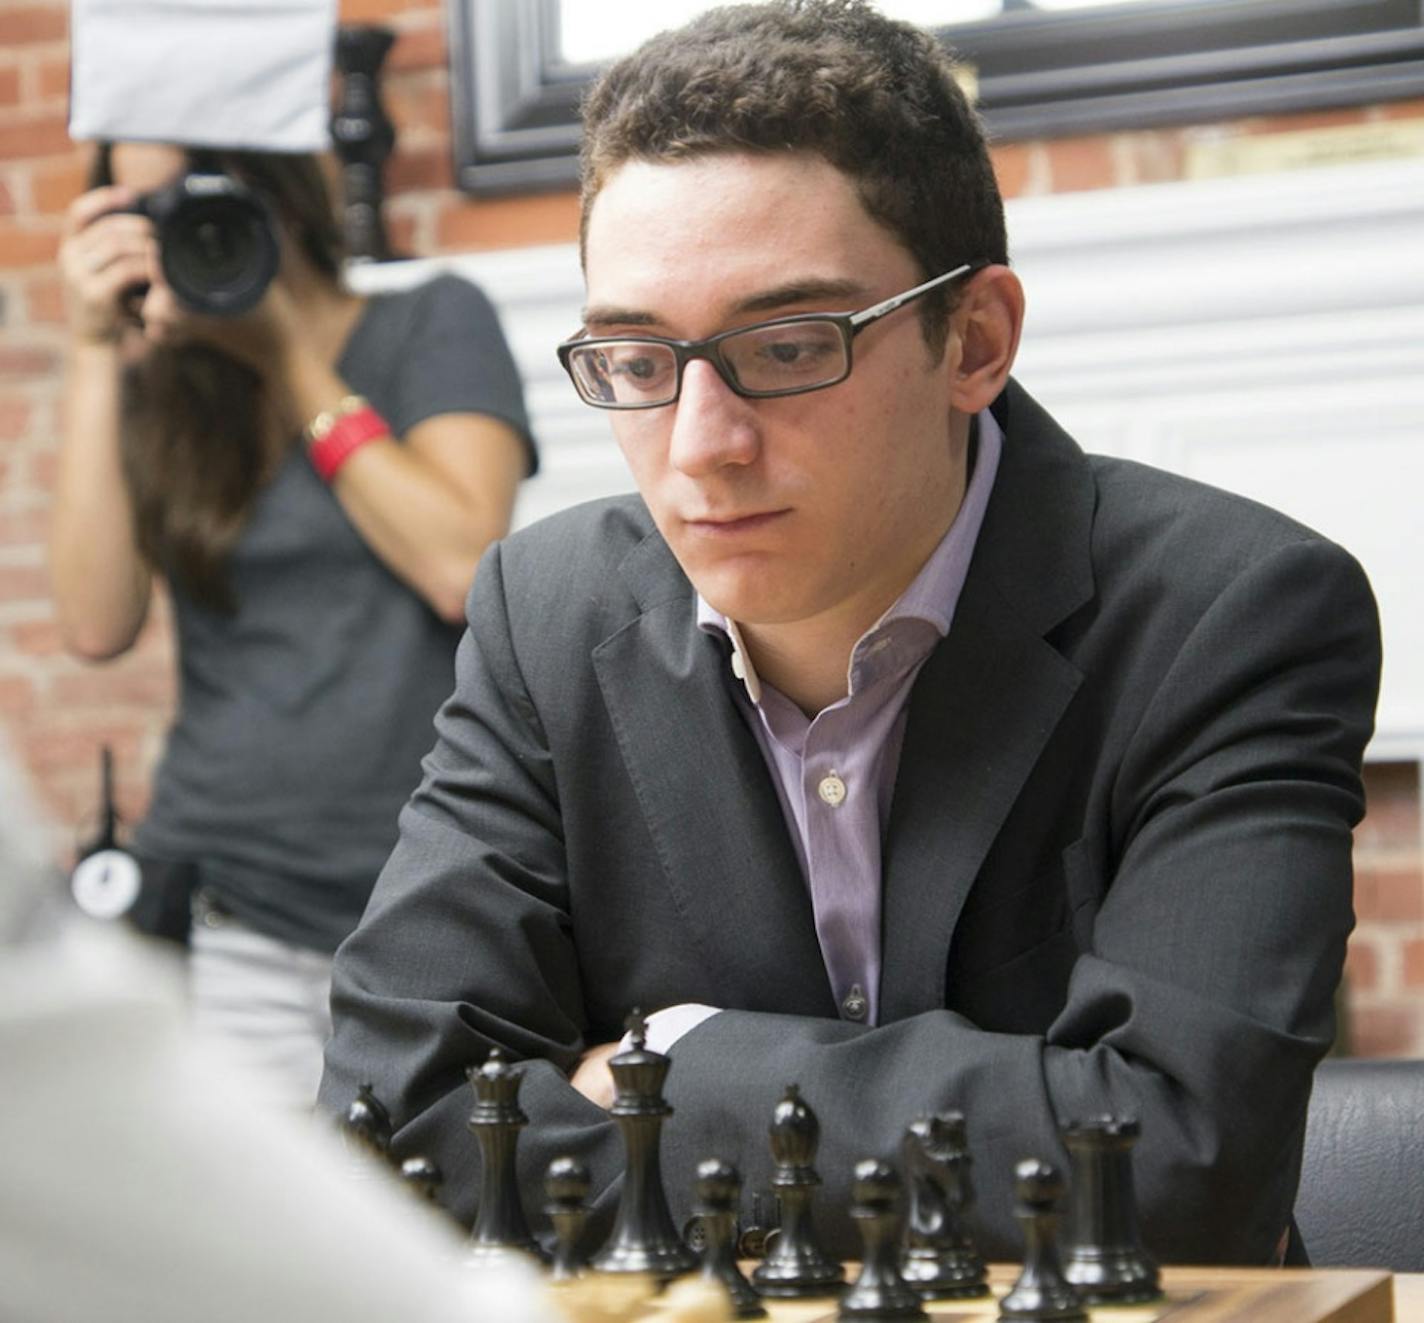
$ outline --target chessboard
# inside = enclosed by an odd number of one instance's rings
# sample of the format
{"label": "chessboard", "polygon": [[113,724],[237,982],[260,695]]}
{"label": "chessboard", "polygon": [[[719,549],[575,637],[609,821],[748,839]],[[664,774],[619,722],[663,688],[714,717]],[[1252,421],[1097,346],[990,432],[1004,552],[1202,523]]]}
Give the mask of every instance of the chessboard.
{"label": "chessboard", "polygon": [[[1393,1323],[1392,1282],[1388,1272],[1369,1270],[1168,1267],[1162,1271],[1163,1299],[1148,1305],[1100,1307],[1089,1311],[1090,1323],[1354,1323]],[[570,1323],[710,1323],[729,1315],[700,1292],[698,1282],[689,1279],[655,1295],[651,1284],[640,1289],[631,1283],[575,1282],[552,1291],[555,1304]],[[929,1301],[925,1307],[932,1323],[997,1323],[997,1303],[1016,1277],[1018,1265],[990,1265],[991,1296],[976,1300]],[[836,1301],[825,1298],[766,1301],[767,1323],[837,1323]]]}

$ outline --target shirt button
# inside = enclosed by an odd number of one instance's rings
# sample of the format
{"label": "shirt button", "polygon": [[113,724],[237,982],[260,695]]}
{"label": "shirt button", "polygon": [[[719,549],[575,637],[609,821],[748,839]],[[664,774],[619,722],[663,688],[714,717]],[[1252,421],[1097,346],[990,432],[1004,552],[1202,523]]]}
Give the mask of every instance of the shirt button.
{"label": "shirt button", "polygon": [[847,793],[845,782],[833,771],[820,780],[817,788],[820,799],[830,807],[837,807],[845,800]]}
{"label": "shirt button", "polygon": [[858,1021],[864,1018],[868,1009],[868,1003],[859,985],[853,985],[850,991],[845,997],[841,1004],[842,1011],[846,1018]]}

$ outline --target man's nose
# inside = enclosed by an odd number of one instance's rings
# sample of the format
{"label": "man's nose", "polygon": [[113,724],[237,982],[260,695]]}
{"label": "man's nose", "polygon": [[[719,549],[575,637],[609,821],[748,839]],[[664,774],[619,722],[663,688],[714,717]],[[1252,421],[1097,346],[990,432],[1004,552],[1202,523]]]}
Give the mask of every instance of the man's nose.
{"label": "man's nose", "polygon": [[760,449],[758,419],[753,403],[737,395],[724,380],[711,362],[695,359],[685,364],[679,400],[672,406],[675,411],[670,444],[669,461],[673,467],[692,477],[698,477],[728,465],[745,465],[754,461]]}

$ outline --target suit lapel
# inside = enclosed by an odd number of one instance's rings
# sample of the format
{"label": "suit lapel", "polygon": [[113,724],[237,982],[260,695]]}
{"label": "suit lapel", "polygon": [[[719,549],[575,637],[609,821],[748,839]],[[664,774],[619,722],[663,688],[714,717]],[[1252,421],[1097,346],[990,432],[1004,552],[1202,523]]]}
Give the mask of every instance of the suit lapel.
{"label": "suit lapel", "polygon": [[724,645],[696,627],[692,589],[662,539],[654,533],[638,546],[621,567],[643,613],[593,650],[593,663],[622,755],[669,886],[692,937],[702,945],[709,967],[718,970],[732,1004],[822,1016],[836,1014],[817,940],[809,897],[783,819],[778,796],[756,741],[738,710]]}
{"label": "suit lapel", "polygon": [[994,840],[1083,677],[1043,636],[1093,594],[1088,544],[1095,493],[1084,456],[1026,394],[1013,384],[994,408],[1006,435],[998,476],[950,633],[923,667],[914,685],[883,858],[881,1021],[887,1022],[943,1005],[946,955],[960,911]]}

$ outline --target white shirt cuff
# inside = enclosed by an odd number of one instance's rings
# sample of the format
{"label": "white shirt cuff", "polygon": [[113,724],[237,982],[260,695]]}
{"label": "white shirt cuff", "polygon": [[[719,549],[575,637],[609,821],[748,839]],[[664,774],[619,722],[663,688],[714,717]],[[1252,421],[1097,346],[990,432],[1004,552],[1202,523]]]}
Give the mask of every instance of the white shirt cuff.
{"label": "white shirt cuff", "polygon": [[[645,1049],[665,1054],[683,1036],[722,1009],[717,1007],[694,1003],[685,1003],[664,1008],[649,1015],[645,1024]],[[632,1045],[630,1035],[625,1034],[620,1043],[620,1051],[628,1051]]]}

